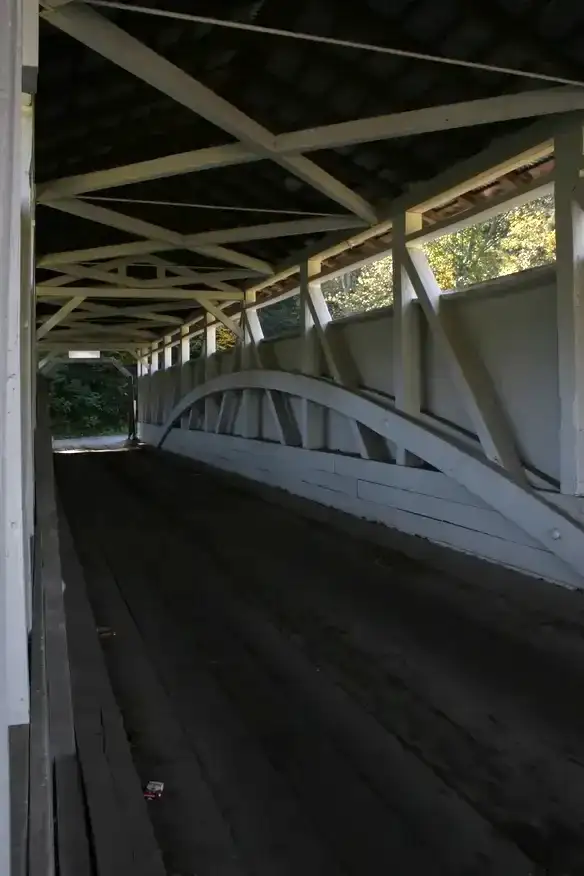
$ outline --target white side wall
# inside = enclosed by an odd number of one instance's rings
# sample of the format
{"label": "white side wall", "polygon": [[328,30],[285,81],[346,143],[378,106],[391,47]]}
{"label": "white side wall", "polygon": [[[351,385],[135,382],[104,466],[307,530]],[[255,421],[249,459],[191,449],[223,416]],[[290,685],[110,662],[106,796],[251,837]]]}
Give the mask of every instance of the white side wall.
{"label": "white side wall", "polygon": [[[437,472],[358,459],[354,433],[348,419],[310,404],[311,434],[317,438],[314,451],[276,445],[277,435],[269,406],[250,395],[252,431],[245,439],[242,414],[237,417],[231,435],[215,433],[217,404],[209,433],[200,432],[200,421],[194,416],[191,429],[173,429],[164,448],[330,506],[559,583],[583,585],[580,579],[515,525]],[[554,266],[509,277],[447,297],[442,306],[452,309],[453,319],[478,351],[491,378],[502,409],[511,426],[525,463],[552,480],[559,479],[559,407]],[[329,330],[345,340],[344,346],[353,360],[361,387],[389,396],[393,396],[392,312],[390,308],[336,322]],[[140,380],[140,435],[147,443],[156,443],[161,425],[180,396],[203,381],[203,361],[190,364],[188,374],[177,367]],[[425,411],[432,417],[472,434],[472,423],[450,378],[445,357],[427,330],[423,335],[423,379]],[[301,341],[299,336],[266,341],[282,370],[300,370]],[[232,353],[215,355],[218,373],[232,370]],[[571,506],[564,508],[582,521],[582,500],[565,498]],[[299,413],[300,402],[293,401],[293,408]]]}
{"label": "white side wall", "polygon": [[[461,329],[480,353],[493,382],[502,407],[511,424],[524,460],[550,478],[559,480],[559,410],[555,268],[551,266],[514,275],[446,297],[442,306],[452,309]],[[333,322],[330,330],[344,339],[358,372],[361,386],[391,396],[393,391],[392,308]],[[471,421],[451,380],[445,358],[428,330],[423,333],[423,377],[425,408],[427,412],[471,433]],[[140,420],[161,424],[177,399],[203,380],[203,360],[186,364],[183,375],[179,366],[140,378]],[[329,415],[326,430],[323,412],[312,406],[311,415],[315,420],[313,434],[322,436],[322,449],[355,453],[354,438],[343,417]],[[262,342],[262,347],[273,350],[279,366],[286,370],[300,370],[301,341],[298,336]],[[268,408],[264,404],[260,435],[266,440],[278,440]],[[214,354],[218,374],[232,370],[232,352]],[[243,424],[236,421],[235,432],[242,435]],[[151,403],[155,393],[158,402]]]}

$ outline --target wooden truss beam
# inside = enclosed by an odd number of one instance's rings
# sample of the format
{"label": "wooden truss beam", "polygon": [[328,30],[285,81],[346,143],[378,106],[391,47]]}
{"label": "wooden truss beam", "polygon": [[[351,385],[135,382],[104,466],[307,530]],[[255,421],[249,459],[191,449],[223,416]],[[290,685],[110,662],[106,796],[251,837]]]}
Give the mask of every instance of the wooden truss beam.
{"label": "wooden truss beam", "polygon": [[77,296],[72,298],[64,304],[52,315],[43,321],[36,334],[37,341],[44,337],[61,322],[76,308],[83,302],[85,296]]}
{"label": "wooden truss beam", "polygon": [[80,295],[91,298],[145,299],[188,300],[196,301],[203,300],[241,300],[244,292],[225,292],[206,289],[200,290],[159,288],[139,289],[119,286],[47,287],[40,283],[37,287],[37,298],[63,299]]}
{"label": "wooden truss beam", "polygon": [[[352,144],[383,140],[549,114],[584,110],[584,89],[566,87],[527,92],[427,108],[286,133],[274,138],[274,149],[278,154],[285,155],[314,150],[336,148]],[[156,179],[260,160],[263,156],[240,142],[190,151],[109,169],[57,179],[38,187],[38,196],[41,203],[53,199]]]}
{"label": "wooden truss beam", "polygon": [[519,482],[525,482],[525,475],[516,449],[515,440],[492,385],[491,379],[478,353],[466,341],[464,335],[441,306],[441,291],[423,251],[404,247],[401,253],[401,262],[429,324],[431,330],[448,360],[453,381],[460,392],[486,456],[505,469]]}
{"label": "wooden truss beam", "polygon": [[[160,277],[148,280],[144,280],[104,270],[99,267],[96,268],[79,264],[67,264],[65,272],[73,278],[93,280],[110,285],[115,284],[129,288],[141,289],[183,287],[189,284],[183,276]],[[239,273],[250,275],[248,271],[225,271],[206,273],[192,271],[188,278],[191,284],[197,283],[210,284],[216,276],[219,281],[223,278],[230,279],[240,279]],[[55,264],[48,270],[60,270]]]}
{"label": "wooden truss beam", "polygon": [[81,5],[74,5],[60,10],[47,10],[41,14],[50,23],[134,75],[233,136],[263,158],[269,158],[306,183],[370,224],[376,221],[375,211],[367,201],[302,155],[281,156],[275,147],[275,138],[272,133],[200,83],[93,10]]}
{"label": "wooden truss beam", "polygon": [[[48,202],[47,206],[78,217],[92,221],[132,234],[143,236],[147,241],[137,241],[138,252],[147,253],[170,249],[186,249],[219,260],[255,270],[259,273],[266,274],[272,273],[272,267],[265,262],[220,246],[191,244],[189,237],[142,220],[82,201],[71,198]],[[116,255],[129,255],[135,253],[130,244],[122,244]]]}
{"label": "wooden truss beam", "polygon": [[[226,243],[246,242],[256,240],[264,240],[288,236],[313,234],[355,228],[364,225],[362,221],[348,214],[346,217],[327,217],[268,223],[256,226],[240,227],[185,236],[184,243],[180,247],[157,240],[138,241],[134,244],[121,244],[122,249],[125,256],[154,253],[160,251],[180,248],[188,249]],[[39,259],[38,267],[55,267],[108,257],[112,254],[112,246],[49,254]],[[75,206],[76,214],[99,221],[97,217],[101,215],[105,221],[108,217],[117,223],[114,227],[121,228],[121,223],[128,227],[125,220],[135,221],[130,217],[100,208],[96,209],[105,211],[99,214],[84,209],[85,202],[72,199],[65,199],[47,203],[58,209],[60,204],[68,205],[81,205],[79,211]],[[241,277],[241,273],[224,272],[234,279]],[[155,237],[154,230],[157,226],[152,226],[150,234],[144,236]],[[247,270],[247,276],[263,272]],[[200,274],[198,278],[199,283],[204,275]],[[67,271],[72,273],[72,269],[67,266]],[[174,279],[167,284],[174,285]],[[95,205],[87,204],[90,208]]]}

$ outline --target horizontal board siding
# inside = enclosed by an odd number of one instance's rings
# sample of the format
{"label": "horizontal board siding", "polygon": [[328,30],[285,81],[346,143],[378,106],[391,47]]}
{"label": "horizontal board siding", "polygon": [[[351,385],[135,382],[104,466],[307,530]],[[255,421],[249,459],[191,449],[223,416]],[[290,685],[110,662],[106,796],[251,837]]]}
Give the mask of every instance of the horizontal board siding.
{"label": "horizontal board siding", "polygon": [[398,489],[364,481],[358,481],[357,494],[359,498],[390,507],[414,513],[422,516],[440,520],[480,532],[484,532],[514,543],[528,545],[539,548],[539,544],[519,528],[493,509],[467,506],[442,498],[425,495],[403,489]]}
{"label": "horizontal board siding", "polygon": [[484,508],[488,507],[481,499],[453,481],[441,472],[425,469],[398,465],[394,464],[341,456],[334,456],[334,472],[351,475],[361,480],[444,499],[475,507]]}
{"label": "horizontal board siding", "polygon": [[[442,473],[285,446],[237,437],[173,429],[164,445],[166,449],[269,486],[279,488],[313,502],[438,543],[511,568],[569,586],[581,586],[581,580],[559,560],[516,526]],[[162,433],[160,426],[140,425],[140,436],[148,443],[156,443]]]}

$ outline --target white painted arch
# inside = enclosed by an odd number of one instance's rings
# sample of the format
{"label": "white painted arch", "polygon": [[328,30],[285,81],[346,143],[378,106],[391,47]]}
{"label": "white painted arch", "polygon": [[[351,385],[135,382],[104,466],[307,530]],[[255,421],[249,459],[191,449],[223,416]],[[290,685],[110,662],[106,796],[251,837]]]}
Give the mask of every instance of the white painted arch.
{"label": "white painted arch", "polygon": [[174,407],[165,423],[158,444],[160,449],[176,421],[194,405],[210,396],[227,392],[253,389],[278,392],[302,398],[355,420],[379,435],[401,446],[441,471],[517,525],[584,579],[584,530],[574,519],[547,502],[528,487],[517,482],[500,467],[470,450],[467,446],[410,416],[369,398],[357,391],[347,389],[324,379],[291,372],[270,370],[248,370],[222,375],[206,382],[188,393]]}

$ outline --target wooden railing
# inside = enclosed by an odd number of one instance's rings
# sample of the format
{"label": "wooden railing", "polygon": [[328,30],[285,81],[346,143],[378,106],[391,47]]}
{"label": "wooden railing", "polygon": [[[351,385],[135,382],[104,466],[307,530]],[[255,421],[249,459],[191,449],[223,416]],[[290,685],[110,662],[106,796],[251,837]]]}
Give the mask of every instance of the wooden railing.
{"label": "wooden railing", "polygon": [[60,555],[51,440],[46,388],[40,378],[38,389],[37,427],[35,432],[36,514],[33,589],[33,614],[30,653],[31,677],[31,715],[29,764],[28,876],[49,876],[57,872],[62,876],[84,876],[93,872],[90,835],[76,745]]}

